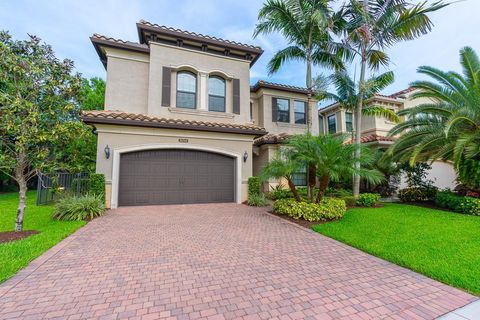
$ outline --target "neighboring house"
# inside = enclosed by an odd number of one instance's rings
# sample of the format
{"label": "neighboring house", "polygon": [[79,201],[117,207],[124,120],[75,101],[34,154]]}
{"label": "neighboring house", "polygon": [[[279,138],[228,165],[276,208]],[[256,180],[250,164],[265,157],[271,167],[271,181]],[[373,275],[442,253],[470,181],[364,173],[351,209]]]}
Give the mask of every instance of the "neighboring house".
{"label": "neighboring house", "polygon": [[[306,89],[261,81],[250,87],[250,68],[264,52],[258,47],[153,24],[142,20],[137,25],[139,43],[119,40],[95,34],[90,38],[107,72],[105,110],[83,112],[83,121],[94,126],[98,135],[97,156],[97,171],[106,177],[107,206],[112,208],[129,205],[173,204],[184,203],[241,202],[247,199],[247,179],[259,171],[273,156],[285,135],[305,132],[310,120],[312,133],[318,133],[318,119],[315,100],[310,99]],[[309,115],[306,111],[308,102],[311,106]]]}
{"label": "neighboring house", "polygon": [[[319,121],[320,133],[343,134],[352,134],[353,139],[354,123],[354,118],[352,112],[344,110],[337,102],[319,110]],[[382,117],[363,116],[362,120],[362,143],[367,143],[379,148],[387,148],[395,141],[395,137],[388,137],[387,134],[396,124]],[[404,109],[411,108],[427,101],[423,98],[412,99],[412,94],[417,90],[411,87],[388,96],[377,94],[366,103],[376,105],[391,109],[396,112]],[[444,162],[437,161],[432,164],[432,168],[428,174],[428,179],[433,181],[435,186],[439,188],[449,188],[453,189],[456,185],[456,174],[452,164]],[[407,186],[403,177],[399,188],[404,188]]]}

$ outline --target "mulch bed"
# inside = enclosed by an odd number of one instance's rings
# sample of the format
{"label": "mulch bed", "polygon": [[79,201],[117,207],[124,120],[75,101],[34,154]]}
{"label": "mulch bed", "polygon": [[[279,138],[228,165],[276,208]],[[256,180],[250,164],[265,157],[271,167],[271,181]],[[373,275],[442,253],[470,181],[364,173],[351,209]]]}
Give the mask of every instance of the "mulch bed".
{"label": "mulch bed", "polygon": [[22,239],[26,238],[32,235],[40,233],[38,232],[40,231],[32,230],[28,230],[26,231],[21,231],[17,232],[13,231],[5,232],[0,232],[0,243],[4,243]]}

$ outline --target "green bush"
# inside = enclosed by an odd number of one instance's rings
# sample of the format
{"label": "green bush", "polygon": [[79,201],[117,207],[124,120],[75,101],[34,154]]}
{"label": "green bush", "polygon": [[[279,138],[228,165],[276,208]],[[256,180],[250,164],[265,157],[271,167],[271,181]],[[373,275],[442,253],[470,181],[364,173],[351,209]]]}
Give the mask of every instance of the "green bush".
{"label": "green bush", "polygon": [[55,206],[55,210],[53,214],[53,218],[59,220],[71,221],[90,220],[94,218],[102,215],[105,211],[105,202],[101,195],[88,194],[78,197],[66,197],[61,199],[57,202]]}
{"label": "green bush", "polygon": [[250,206],[255,206],[262,207],[267,205],[268,204],[266,199],[264,195],[262,194],[250,194],[248,197],[247,204]]}
{"label": "green bush", "polygon": [[462,213],[470,215],[474,215],[479,216],[480,214],[480,199],[471,197],[462,197],[461,201],[460,201],[458,209]]}
{"label": "green bush", "polygon": [[261,183],[259,178],[255,176],[253,176],[248,178],[248,196],[254,195],[259,196],[261,193]]}
{"label": "green bush", "polygon": [[357,205],[365,207],[372,207],[378,203],[380,199],[380,195],[379,194],[371,193],[362,193],[364,194],[360,194],[356,202]]}
{"label": "green bush", "polygon": [[434,200],[437,192],[437,187],[433,187],[429,186],[431,187],[413,187],[407,188],[400,190],[398,195],[401,201],[404,202],[419,202],[430,201]]}
{"label": "green bush", "polygon": [[96,173],[92,173],[89,178],[90,182],[89,193],[95,195],[100,196],[105,202],[105,176],[102,174]]}
{"label": "green bush", "polygon": [[281,199],[274,202],[273,207],[274,212],[286,215],[295,219],[299,219],[301,218],[308,221],[321,221],[339,219],[343,217],[346,211],[346,205],[344,200],[333,198],[324,198],[319,204],[306,202],[298,202],[293,199]]}
{"label": "green bush", "polygon": [[327,196],[338,197],[348,197],[353,195],[353,192],[350,190],[341,188],[339,189],[329,188],[331,187],[327,188],[326,193]]}
{"label": "green bush", "polygon": [[267,197],[272,200],[277,200],[282,199],[293,198],[293,195],[290,189],[277,188],[273,188],[267,195]]}
{"label": "green bush", "polygon": [[343,196],[339,198],[343,200],[344,200],[346,204],[347,207],[352,207],[356,206],[357,202],[357,197],[356,199],[353,195],[351,196]]}

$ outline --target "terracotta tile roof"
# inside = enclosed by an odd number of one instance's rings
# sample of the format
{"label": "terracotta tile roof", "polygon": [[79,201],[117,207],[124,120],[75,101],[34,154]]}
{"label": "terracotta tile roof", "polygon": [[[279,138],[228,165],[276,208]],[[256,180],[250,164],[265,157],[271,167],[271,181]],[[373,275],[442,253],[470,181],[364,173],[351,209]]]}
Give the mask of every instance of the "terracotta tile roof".
{"label": "terracotta tile roof", "polygon": [[141,114],[129,113],[118,111],[83,111],[81,117],[85,123],[93,124],[97,123],[104,124],[113,124],[135,126],[153,127],[177,129],[191,130],[208,131],[233,133],[248,134],[259,136],[263,136],[267,133],[264,128],[252,125],[246,125],[230,123],[221,123],[201,121],[163,118]]}
{"label": "terracotta tile roof", "polygon": [[102,46],[117,48],[138,52],[149,53],[150,49],[149,49],[148,45],[109,37],[95,33],[90,38],[101,61],[105,68],[107,64],[107,59],[104,50],[101,49]]}
{"label": "terracotta tile roof", "polygon": [[286,133],[281,133],[277,134],[267,134],[254,140],[254,146],[259,146],[267,144],[278,144],[283,142],[288,139],[291,135],[290,135]]}
{"label": "terracotta tile roof", "polygon": [[142,44],[134,42],[128,41],[123,40],[114,38],[113,37],[109,37],[95,33],[91,38],[93,42],[95,39],[121,44],[133,46],[140,48],[148,49],[148,47],[146,44]]}
{"label": "terracotta tile roof", "polygon": [[[394,139],[390,137],[382,136],[374,134],[369,134],[371,135],[362,136],[361,139],[361,143],[383,142],[392,142],[396,141]],[[347,142],[348,143],[353,143],[354,141],[353,139]]]}
{"label": "terracotta tile roof", "polygon": [[392,94],[388,97],[394,98],[397,98],[408,93],[412,92],[416,90],[416,88],[412,87],[410,87],[408,88]]}
{"label": "terracotta tile roof", "polygon": [[251,91],[253,92],[257,92],[260,88],[264,88],[275,89],[284,91],[300,93],[307,94],[310,92],[307,88],[303,87],[289,85],[270,82],[262,80],[259,80],[255,85],[251,86]]}
{"label": "terracotta tile roof", "polygon": [[144,20],[140,20],[138,24],[140,25],[144,25],[160,29],[160,30],[167,31],[175,33],[203,39],[215,41],[224,43],[228,45],[233,45],[257,50],[262,51],[261,47],[247,44],[229,40],[224,39],[213,36],[206,35],[194,32],[183,30],[154,23],[149,22]]}

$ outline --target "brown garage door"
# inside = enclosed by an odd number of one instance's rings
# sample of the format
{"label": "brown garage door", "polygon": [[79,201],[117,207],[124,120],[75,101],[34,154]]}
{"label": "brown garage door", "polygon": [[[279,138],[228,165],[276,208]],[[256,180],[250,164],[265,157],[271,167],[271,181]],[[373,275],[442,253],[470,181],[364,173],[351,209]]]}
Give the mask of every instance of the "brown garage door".
{"label": "brown garage door", "polygon": [[201,151],[191,150],[151,150],[122,154],[120,159],[119,206],[145,205],[229,202],[234,202],[235,168],[234,159],[223,155]]}

